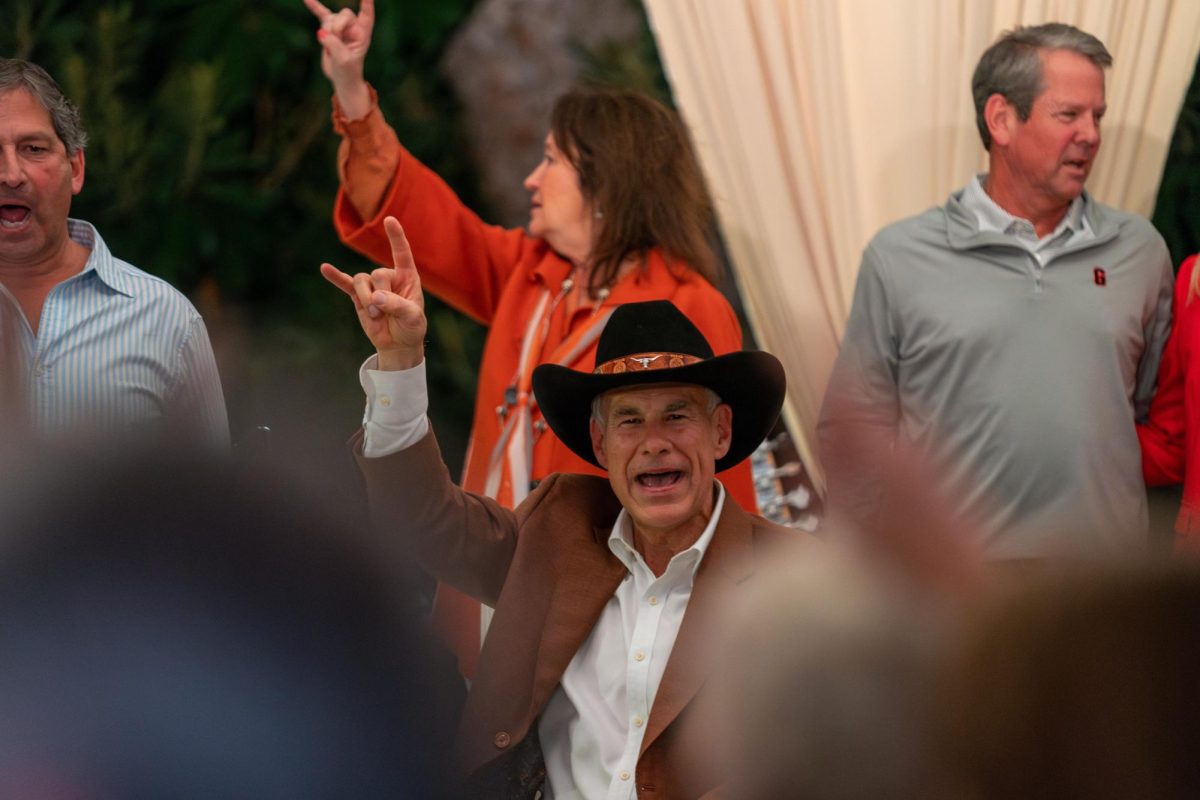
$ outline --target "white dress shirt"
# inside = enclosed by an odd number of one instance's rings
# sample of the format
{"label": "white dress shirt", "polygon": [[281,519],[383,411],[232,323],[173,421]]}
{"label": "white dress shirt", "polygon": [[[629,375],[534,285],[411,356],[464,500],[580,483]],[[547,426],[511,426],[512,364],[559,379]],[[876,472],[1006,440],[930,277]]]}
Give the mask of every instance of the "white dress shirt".
{"label": "white dress shirt", "polygon": [[539,721],[539,733],[547,771],[550,799],[565,800],[588,798],[628,799],[636,797],[635,773],[647,721],[690,598],[695,574],[712,538],[724,501],[724,488],[718,483],[712,518],[695,543],[672,558],[662,576],[656,578],[633,545],[631,518],[624,509],[620,512],[607,545],[628,570],[588,637],[573,657]]}

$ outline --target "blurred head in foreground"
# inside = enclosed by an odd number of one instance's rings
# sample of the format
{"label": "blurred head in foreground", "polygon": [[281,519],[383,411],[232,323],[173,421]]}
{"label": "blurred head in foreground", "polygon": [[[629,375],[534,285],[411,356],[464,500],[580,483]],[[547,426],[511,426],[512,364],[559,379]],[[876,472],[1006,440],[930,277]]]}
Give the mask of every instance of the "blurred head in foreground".
{"label": "blurred head in foreground", "polygon": [[958,783],[953,796],[975,798],[1179,798],[1200,796],[1200,763],[1194,748],[1200,737],[1200,569],[1196,564],[1148,564],[1055,576],[1012,595],[982,618],[972,631],[946,685],[949,722],[946,749]]}
{"label": "blurred head in foreground", "polygon": [[81,459],[7,482],[0,529],[0,797],[207,798],[430,797],[449,714],[440,709],[441,689],[426,674],[425,645],[400,605],[376,548],[308,500],[312,495],[230,464],[187,455],[144,454],[115,460]]}
{"label": "blurred head in foreground", "polygon": [[897,573],[832,548],[821,557],[788,564],[760,581],[752,600],[730,611],[730,635],[720,646],[719,716],[724,732],[710,728],[709,739],[721,742],[731,761],[731,796],[759,800],[786,797],[819,798],[927,798],[938,784],[934,711],[937,674],[951,622],[935,600]]}

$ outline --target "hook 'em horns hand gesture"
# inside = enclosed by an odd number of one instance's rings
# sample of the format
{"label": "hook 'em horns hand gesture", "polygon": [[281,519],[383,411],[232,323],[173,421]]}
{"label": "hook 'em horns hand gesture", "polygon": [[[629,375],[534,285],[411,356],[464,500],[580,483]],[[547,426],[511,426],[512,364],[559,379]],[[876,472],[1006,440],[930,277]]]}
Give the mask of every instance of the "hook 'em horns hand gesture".
{"label": "hook 'em horns hand gesture", "polygon": [[423,347],[427,326],[420,280],[410,247],[400,224],[394,217],[386,217],[384,224],[391,248],[394,268],[379,268],[369,273],[359,273],[351,276],[324,262],[320,268],[322,275],[352,299],[362,328],[379,355],[379,368],[383,370],[407,369],[418,365],[424,358]]}
{"label": "hook 'em horns hand gesture", "polygon": [[364,76],[364,61],[370,46],[375,17],[374,0],[362,0],[357,14],[346,7],[334,13],[318,0],[303,0],[306,6],[321,24],[316,36],[322,48],[321,68],[333,85],[344,115],[349,119],[361,119],[370,109],[370,95]]}

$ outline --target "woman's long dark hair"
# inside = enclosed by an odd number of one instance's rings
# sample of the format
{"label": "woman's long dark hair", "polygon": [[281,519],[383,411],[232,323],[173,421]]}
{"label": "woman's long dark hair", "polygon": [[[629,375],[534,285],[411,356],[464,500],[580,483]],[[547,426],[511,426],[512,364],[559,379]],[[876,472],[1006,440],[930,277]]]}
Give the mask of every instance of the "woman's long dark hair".
{"label": "woman's long dark hair", "polygon": [[590,291],[613,284],[624,261],[631,256],[641,258],[653,247],[662,248],[672,269],[695,272],[714,284],[719,273],[712,247],[713,209],[687,130],[675,112],[646,95],[629,89],[577,88],[560,97],[552,111],[551,130],[556,143],[579,173],[582,194],[599,215],[596,237],[590,258]]}

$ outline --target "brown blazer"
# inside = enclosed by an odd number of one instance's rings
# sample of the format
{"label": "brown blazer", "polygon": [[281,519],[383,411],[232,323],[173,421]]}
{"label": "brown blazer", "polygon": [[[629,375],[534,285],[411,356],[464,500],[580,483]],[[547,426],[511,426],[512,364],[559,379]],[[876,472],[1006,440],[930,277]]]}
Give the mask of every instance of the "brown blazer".
{"label": "brown blazer", "polygon": [[[400,530],[405,547],[435,576],[496,609],[460,726],[457,744],[461,767],[468,773],[503,754],[530,734],[570,661],[592,629],[626,571],[606,543],[621,507],[607,480],[595,476],[552,474],[515,510],[507,510],[490,499],[465,492],[451,481],[432,432],[413,447],[380,459],[361,456],[361,431],[351,443],[366,481],[373,518],[386,530]],[[639,797],[695,797],[717,787],[717,775],[701,775],[695,760],[685,755],[679,732],[707,675],[707,637],[727,593],[749,578],[766,548],[790,547],[809,536],[744,513],[728,494],[712,540],[696,576],[691,597],[649,717],[635,776]]]}

